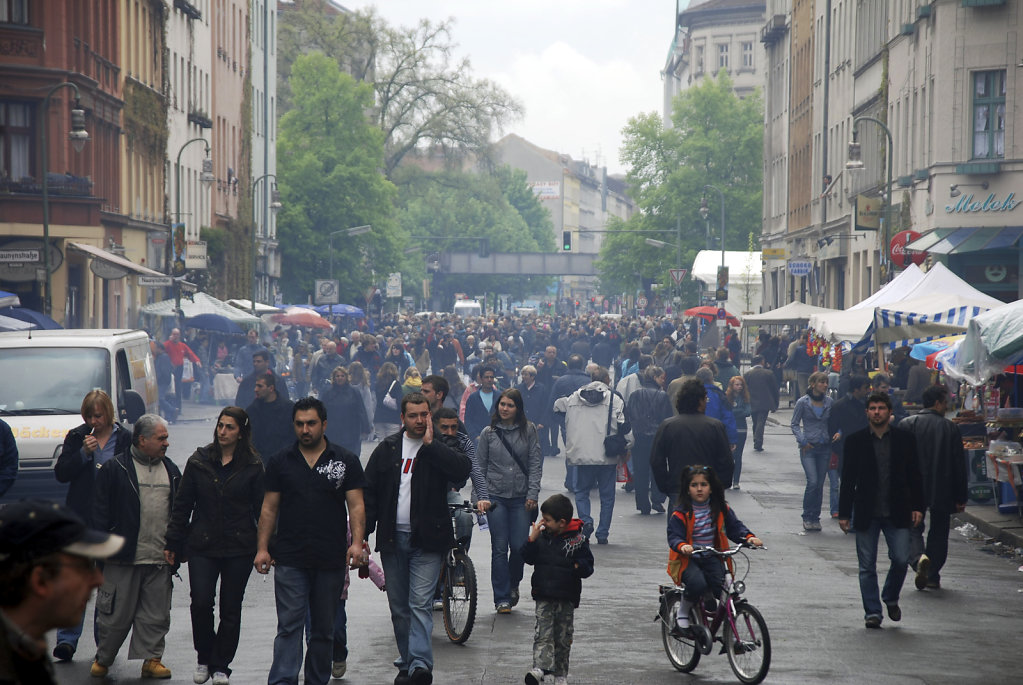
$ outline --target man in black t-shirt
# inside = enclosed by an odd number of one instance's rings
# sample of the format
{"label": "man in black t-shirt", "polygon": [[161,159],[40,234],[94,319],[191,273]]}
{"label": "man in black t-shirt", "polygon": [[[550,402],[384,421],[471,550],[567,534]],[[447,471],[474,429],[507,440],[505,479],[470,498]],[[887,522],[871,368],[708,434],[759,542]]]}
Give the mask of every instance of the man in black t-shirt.
{"label": "man in black t-shirt", "polygon": [[[362,543],[365,527],[365,510],[363,501],[364,473],[358,458],[340,446],[329,443],[325,437],[326,409],[318,399],[307,397],[298,401],[293,407],[292,422],[298,441],[289,449],[274,456],[266,465],[266,489],[258,529],[258,545],[254,565],[258,573],[267,574],[271,565],[275,566],[275,593],[278,624],[268,682],[297,682],[302,662],[302,639],[307,613],[311,622],[304,676],[307,684],[324,685],[330,681],[334,619],[345,576],[344,563],[353,568],[367,562]],[[352,544],[348,546],[346,519],[351,528]],[[270,541],[276,527],[276,537]]]}

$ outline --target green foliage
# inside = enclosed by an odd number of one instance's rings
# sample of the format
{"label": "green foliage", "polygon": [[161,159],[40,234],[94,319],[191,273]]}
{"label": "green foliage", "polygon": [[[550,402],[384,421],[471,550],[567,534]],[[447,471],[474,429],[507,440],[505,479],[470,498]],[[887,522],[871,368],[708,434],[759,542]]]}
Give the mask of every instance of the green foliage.
{"label": "green foliage", "polygon": [[[278,236],[282,252],[282,287],[286,301],[304,301],[311,295],[315,278],[327,278],[333,245],[333,277],[339,280],[342,300],[356,302],[375,278],[397,269],[402,247],[393,216],[394,186],[383,177],[383,134],[366,116],[373,103],[372,87],[359,83],[339,69],[337,62],[319,52],[297,58],[290,78],[295,107],[281,119],[278,154],[278,183],[283,207],[278,216]],[[341,234],[330,237],[332,232],[367,224],[373,227],[370,233],[353,237]]]}
{"label": "green foliage", "polygon": [[[759,92],[742,100],[736,96],[724,70],[714,79],[706,79],[680,94],[673,103],[672,128],[664,129],[659,114],[646,112],[631,119],[625,129],[621,158],[628,166],[627,183],[640,211],[627,222],[612,222],[598,262],[602,287],[606,291],[634,291],[642,277],[670,286],[671,282],[667,270],[676,266],[676,249],[646,246],[644,238],[652,237],[674,245],[677,240],[676,225],[681,220],[682,268],[690,268],[699,249],[720,249],[720,201],[717,191],[703,189],[709,184],[723,191],[725,207],[725,249],[746,250],[749,233],[761,234],[762,190],[763,111]],[[709,212],[706,222],[700,215],[701,197],[706,193]],[[683,290],[684,304],[695,304],[695,290]],[[630,234],[638,230],[662,230],[663,234]]]}
{"label": "green foliage", "polygon": [[165,159],[169,130],[166,98],[155,91],[130,78],[124,81],[124,119],[126,139],[129,145],[141,147],[151,159]]}

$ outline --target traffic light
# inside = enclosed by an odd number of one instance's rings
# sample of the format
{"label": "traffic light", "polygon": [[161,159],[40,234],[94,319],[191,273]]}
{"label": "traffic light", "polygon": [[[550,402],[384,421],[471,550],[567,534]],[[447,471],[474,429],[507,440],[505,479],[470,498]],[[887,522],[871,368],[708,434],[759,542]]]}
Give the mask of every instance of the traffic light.
{"label": "traffic light", "polygon": [[572,248],[571,241],[572,234],[571,231],[563,231],[563,251],[571,251]]}

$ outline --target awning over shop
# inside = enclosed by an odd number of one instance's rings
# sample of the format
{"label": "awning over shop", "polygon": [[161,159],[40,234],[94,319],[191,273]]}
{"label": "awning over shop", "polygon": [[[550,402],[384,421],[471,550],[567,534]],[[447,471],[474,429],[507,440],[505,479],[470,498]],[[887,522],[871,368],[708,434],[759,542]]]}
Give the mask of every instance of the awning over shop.
{"label": "awning over shop", "polygon": [[[184,298],[179,301],[184,317],[191,317],[209,313],[221,315],[237,324],[248,324],[261,323],[260,319],[237,308],[227,304],[203,292],[196,292],[191,300]],[[146,305],[140,308],[143,314],[161,317],[176,317],[174,298]]]}
{"label": "awning over shop", "polygon": [[906,245],[906,250],[920,252],[925,251],[937,254],[948,254],[1007,248],[1015,245],[1023,235],[1023,226],[991,227],[981,227],[937,228]]}
{"label": "awning over shop", "polygon": [[166,276],[164,274],[135,263],[125,258],[97,247],[91,245],[73,242],[69,242],[68,246],[76,250],[87,254],[94,258],[99,259],[119,268],[141,275],[152,276]]}

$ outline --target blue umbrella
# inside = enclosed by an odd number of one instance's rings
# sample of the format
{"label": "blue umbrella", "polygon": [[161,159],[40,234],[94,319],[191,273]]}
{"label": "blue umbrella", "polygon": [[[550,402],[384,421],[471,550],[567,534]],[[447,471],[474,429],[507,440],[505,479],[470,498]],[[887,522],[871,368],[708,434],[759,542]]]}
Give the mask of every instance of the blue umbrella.
{"label": "blue umbrella", "polygon": [[21,304],[19,296],[17,294],[0,290],[0,307],[18,306]]}
{"label": "blue umbrella", "polygon": [[327,314],[347,316],[359,318],[364,318],[364,313],[362,309],[348,304],[337,304],[333,305],[323,305],[315,308],[315,311],[325,315]]}
{"label": "blue umbrella", "polygon": [[184,325],[187,327],[219,333],[240,335],[244,333],[241,327],[226,317],[218,314],[210,313],[205,313],[184,319]]}
{"label": "blue umbrella", "polygon": [[63,327],[50,317],[40,312],[28,308],[12,306],[0,310],[0,315],[9,317],[32,323],[41,329],[52,330],[62,329]]}

